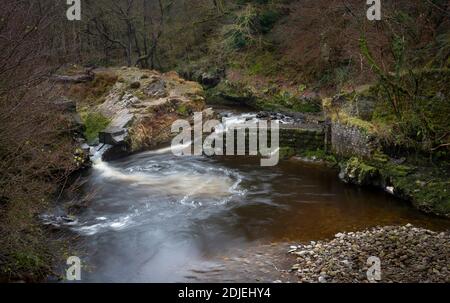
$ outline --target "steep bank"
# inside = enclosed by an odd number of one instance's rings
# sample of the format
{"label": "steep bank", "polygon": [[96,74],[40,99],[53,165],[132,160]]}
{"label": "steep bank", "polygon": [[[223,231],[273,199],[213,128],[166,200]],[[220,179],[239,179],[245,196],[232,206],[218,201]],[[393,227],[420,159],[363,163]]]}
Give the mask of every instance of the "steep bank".
{"label": "steep bank", "polygon": [[[55,265],[65,264],[67,255],[76,254],[77,248],[68,244],[72,237],[61,231],[60,225],[74,223],[73,214],[89,207],[90,197],[83,197],[80,188],[83,180],[78,173],[89,166],[90,144],[100,148],[99,133],[106,130],[105,136],[120,133],[121,142],[108,142],[127,154],[169,142],[171,137],[171,123],[180,118],[189,120],[192,112],[204,110],[203,90],[199,84],[181,79],[176,73],[162,74],[156,71],[123,68],[87,70],[75,66],[64,69],[29,92],[24,98],[24,103],[28,109],[13,119],[6,120],[2,127],[2,171],[0,201],[0,281],[7,282],[17,281],[36,282],[63,278],[63,273],[55,273]],[[56,203],[59,211],[50,216],[45,213],[51,209],[51,213]],[[17,108],[16,102],[9,108],[5,102],[6,111]],[[112,140],[118,137],[108,136]],[[113,151],[112,156],[118,155]]]}
{"label": "steep bank", "polygon": [[82,149],[81,142],[83,135],[83,127],[77,114],[75,104],[64,98],[54,90],[54,82],[44,81],[24,95],[20,105],[27,110],[16,113],[12,110],[19,105],[14,98],[8,99],[9,104],[0,96],[3,108],[8,114],[9,119],[5,119],[1,124],[1,138],[0,217],[0,282],[20,281],[35,282],[45,280],[49,274],[53,274],[53,264],[63,262],[62,256],[67,254],[66,244],[58,233],[43,225],[39,216],[53,205],[55,201],[62,201],[62,191],[71,192],[76,189],[76,174],[88,165],[86,155]]}

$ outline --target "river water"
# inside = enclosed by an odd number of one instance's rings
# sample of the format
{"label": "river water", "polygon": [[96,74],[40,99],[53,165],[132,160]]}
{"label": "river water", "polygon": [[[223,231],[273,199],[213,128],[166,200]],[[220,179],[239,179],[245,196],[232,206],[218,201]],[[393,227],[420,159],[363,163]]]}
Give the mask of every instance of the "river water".
{"label": "river water", "polygon": [[261,167],[259,159],[246,157],[226,157],[218,158],[196,157],[175,157],[168,148],[133,155],[120,160],[107,163],[97,159],[88,176],[84,191],[93,197],[90,204],[68,228],[79,236],[82,249],[83,272],[82,282],[130,282],[241,281],[247,282],[266,281],[278,278],[265,269],[263,274],[256,271],[264,266],[260,258],[283,258],[283,252],[289,250],[289,243],[330,238],[338,232],[359,230],[378,225],[411,224],[437,230],[449,228],[449,222],[422,214],[406,204],[383,192],[346,185],[338,180],[336,171],[296,160],[282,161],[277,167]]}

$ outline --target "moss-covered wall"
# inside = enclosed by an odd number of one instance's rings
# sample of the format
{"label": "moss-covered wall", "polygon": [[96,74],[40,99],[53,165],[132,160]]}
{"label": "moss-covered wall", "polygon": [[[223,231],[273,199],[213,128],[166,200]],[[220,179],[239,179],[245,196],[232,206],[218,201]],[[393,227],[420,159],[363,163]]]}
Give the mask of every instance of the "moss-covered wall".
{"label": "moss-covered wall", "polygon": [[[296,128],[291,127],[289,128],[279,128],[279,136],[280,158],[284,158],[296,155],[300,155],[306,152],[315,151],[324,149],[325,141],[325,133],[320,129],[307,129],[298,127]],[[247,135],[245,151],[248,155],[248,129],[245,135]],[[235,150],[236,152],[237,141],[237,137],[235,134],[234,141]],[[268,143],[270,148],[271,137],[269,130],[268,135]],[[226,135],[224,138],[224,149],[226,146]]]}
{"label": "moss-covered wall", "polygon": [[322,130],[295,128],[280,128],[280,148],[289,148],[293,150],[294,154],[301,154],[307,151],[314,151],[320,149],[324,149],[325,139],[325,134]]}

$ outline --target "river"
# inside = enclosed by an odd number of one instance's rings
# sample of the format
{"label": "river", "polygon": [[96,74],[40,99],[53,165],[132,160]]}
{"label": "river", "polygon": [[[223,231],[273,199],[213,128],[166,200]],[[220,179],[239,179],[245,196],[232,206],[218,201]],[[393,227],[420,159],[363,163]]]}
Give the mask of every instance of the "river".
{"label": "river", "polygon": [[83,273],[82,282],[184,282],[239,281],[243,282],[270,281],[279,278],[278,274],[271,272],[279,269],[291,242],[318,240],[333,237],[337,232],[358,230],[379,225],[395,225],[408,223],[437,230],[449,228],[449,221],[424,215],[405,203],[384,192],[347,185],[340,181],[335,170],[295,160],[281,161],[277,167],[260,167],[259,159],[247,157],[176,157],[167,148],[133,155],[123,159],[106,163],[98,158],[89,173],[83,191],[93,197],[91,203],[68,228],[78,236],[82,249]]}

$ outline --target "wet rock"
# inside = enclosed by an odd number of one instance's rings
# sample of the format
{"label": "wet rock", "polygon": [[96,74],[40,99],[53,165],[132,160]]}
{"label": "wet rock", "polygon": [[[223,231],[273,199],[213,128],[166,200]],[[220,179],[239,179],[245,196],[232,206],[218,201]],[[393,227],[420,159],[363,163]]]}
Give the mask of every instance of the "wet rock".
{"label": "wet rock", "polygon": [[208,108],[206,109],[202,112],[203,116],[203,119],[207,120],[214,119],[216,118],[216,114],[212,108]]}

